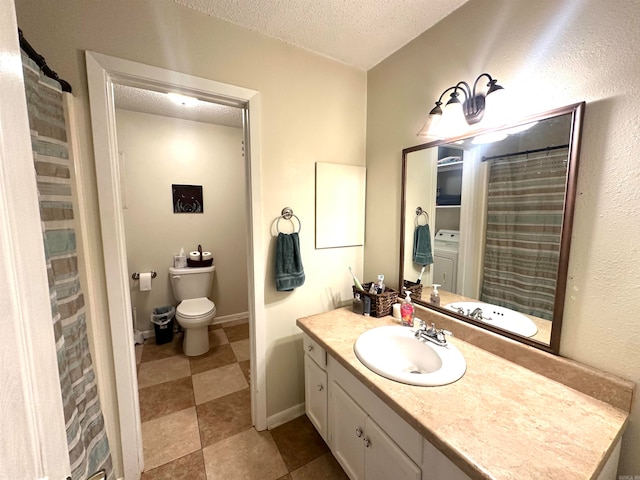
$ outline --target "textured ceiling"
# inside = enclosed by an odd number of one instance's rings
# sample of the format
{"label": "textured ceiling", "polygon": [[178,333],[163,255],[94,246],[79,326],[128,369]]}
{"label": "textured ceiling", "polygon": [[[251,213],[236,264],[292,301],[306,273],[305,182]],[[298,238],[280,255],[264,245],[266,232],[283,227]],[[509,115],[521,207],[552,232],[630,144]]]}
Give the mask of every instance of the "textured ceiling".
{"label": "textured ceiling", "polygon": [[201,101],[195,105],[189,107],[176,104],[168,98],[166,94],[134,87],[114,84],[115,107],[121,109],[164,116],[234,127],[242,129],[242,109]]}
{"label": "textured ceiling", "polygon": [[[469,0],[325,0],[321,1],[301,0],[172,0],[178,4],[334,59],[366,71],[402,47]],[[165,94],[123,85],[115,85],[115,96],[116,108],[241,128],[242,124],[241,109],[201,101],[196,107],[179,106],[170,101]]]}
{"label": "textured ceiling", "polygon": [[405,45],[468,1],[466,0],[230,0],[173,0],[179,4],[243,27],[346,63],[366,71]]}

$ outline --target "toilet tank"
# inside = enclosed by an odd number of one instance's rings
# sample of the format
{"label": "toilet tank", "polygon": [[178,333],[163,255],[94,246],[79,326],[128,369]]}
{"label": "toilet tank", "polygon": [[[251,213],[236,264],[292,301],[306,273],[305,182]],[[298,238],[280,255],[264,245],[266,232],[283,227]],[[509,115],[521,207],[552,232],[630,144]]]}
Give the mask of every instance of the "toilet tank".
{"label": "toilet tank", "polygon": [[169,267],[169,274],[174,296],[178,301],[182,301],[186,299],[208,297],[211,292],[212,283],[215,270],[215,264],[209,267],[189,268],[179,268]]}

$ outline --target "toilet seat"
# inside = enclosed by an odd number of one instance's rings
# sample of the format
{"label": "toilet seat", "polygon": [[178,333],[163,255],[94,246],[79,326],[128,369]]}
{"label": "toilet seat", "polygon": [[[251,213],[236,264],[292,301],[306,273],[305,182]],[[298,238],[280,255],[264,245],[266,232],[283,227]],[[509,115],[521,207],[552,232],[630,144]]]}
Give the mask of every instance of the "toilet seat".
{"label": "toilet seat", "polygon": [[198,320],[210,316],[212,312],[214,312],[216,308],[214,303],[206,297],[184,300],[177,306],[176,315],[185,320]]}

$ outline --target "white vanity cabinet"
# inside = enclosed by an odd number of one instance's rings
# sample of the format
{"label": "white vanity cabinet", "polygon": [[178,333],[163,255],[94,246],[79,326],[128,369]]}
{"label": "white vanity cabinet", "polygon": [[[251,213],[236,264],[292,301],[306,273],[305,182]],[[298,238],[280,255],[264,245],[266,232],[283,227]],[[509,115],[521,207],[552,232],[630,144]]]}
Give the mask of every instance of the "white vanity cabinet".
{"label": "white vanity cabinet", "polygon": [[303,340],[304,347],[306,414],[331,449],[333,454],[351,480],[468,480],[467,476],[434,447],[423,439],[421,435],[311,338],[304,333]]}
{"label": "white vanity cabinet", "polygon": [[330,417],[331,446],[332,452],[347,474],[353,480],[421,480],[421,471],[416,465],[342,388],[336,381],[331,383],[329,419]]}
{"label": "white vanity cabinet", "polygon": [[327,385],[327,377],[326,368],[327,358],[325,350],[308,336],[304,334],[303,341],[303,345],[305,353],[304,358],[305,380],[305,409],[307,416],[325,441],[327,441],[327,415],[328,409],[327,394],[328,390]]}

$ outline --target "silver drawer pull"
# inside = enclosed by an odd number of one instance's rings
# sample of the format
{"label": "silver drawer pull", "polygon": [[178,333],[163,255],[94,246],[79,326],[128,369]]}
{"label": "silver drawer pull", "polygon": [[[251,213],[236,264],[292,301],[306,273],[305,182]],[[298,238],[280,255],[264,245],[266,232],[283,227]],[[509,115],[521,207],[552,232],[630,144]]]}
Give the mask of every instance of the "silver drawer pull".
{"label": "silver drawer pull", "polygon": [[307,349],[310,353],[313,349],[313,345],[309,345],[307,348]]}
{"label": "silver drawer pull", "polygon": [[363,441],[364,444],[366,448],[369,448],[371,444],[371,441],[367,438],[365,437]]}
{"label": "silver drawer pull", "polygon": [[358,438],[362,437],[363,433],[362,429],[359,426],[355,431],[356,435]]}
{"label": "silver drawer pull", "polygon": [[318,391],[323,391],[324,387],[322,384],[319,384],[317,385]]}

